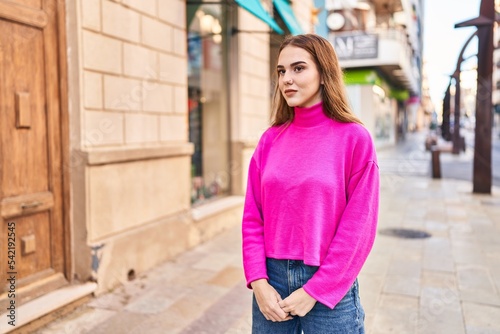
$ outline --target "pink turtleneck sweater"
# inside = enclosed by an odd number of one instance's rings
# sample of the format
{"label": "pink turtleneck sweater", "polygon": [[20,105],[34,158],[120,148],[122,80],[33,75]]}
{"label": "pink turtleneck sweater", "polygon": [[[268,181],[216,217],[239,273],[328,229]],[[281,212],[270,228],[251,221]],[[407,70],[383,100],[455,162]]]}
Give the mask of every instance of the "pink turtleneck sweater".
{"label": "pink turtleneck sweater", "polygon": [[360,124],[338,122],[327,117],[323,112],[321,103],[308,108],[295,107],[295,118],[289,126],[270,127],[262,136],[250,162],[242,226],[244,269],[248,285],[257,279],[268,278],[266,270],[266,257],[276,259],[303,260],[305,264],[320,268],[303,287],[306,292],[318,301],[332,309],[343,298],[357,277],[372,247],[376,232],[379,201],[379,173],[374,145],[368,131]]}

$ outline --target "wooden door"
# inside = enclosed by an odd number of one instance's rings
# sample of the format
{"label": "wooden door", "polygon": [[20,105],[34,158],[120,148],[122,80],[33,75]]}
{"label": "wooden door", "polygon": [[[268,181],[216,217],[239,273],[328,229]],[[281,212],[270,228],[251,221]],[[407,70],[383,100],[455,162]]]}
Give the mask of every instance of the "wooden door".
{"label": "wooden door", "polygon": [[0,255],[0,309],[9,301],[9,279],[15,278],[17,305],[67,282],[64,276],[65,262],[65,246],[63,212],[62,154],[63,150],[60,99],[60,73],[58,34],[58,7],[61,0],[0,0],[0,190],[1,224]]}

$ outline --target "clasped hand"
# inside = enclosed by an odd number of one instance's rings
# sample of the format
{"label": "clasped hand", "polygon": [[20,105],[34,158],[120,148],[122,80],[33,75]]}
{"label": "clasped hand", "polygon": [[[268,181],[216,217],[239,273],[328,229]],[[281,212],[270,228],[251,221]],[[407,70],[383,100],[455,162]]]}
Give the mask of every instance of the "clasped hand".
{"label": "clasped hand", "polygon": [[295,291],[286,298],[282,299],[278,292],[264,279],[260,279],[251,283],[260,310],[266,319],[275,322],[291,320],[295,315],[300,317],[305,316],[314,306],[317,301],[301,288]]}

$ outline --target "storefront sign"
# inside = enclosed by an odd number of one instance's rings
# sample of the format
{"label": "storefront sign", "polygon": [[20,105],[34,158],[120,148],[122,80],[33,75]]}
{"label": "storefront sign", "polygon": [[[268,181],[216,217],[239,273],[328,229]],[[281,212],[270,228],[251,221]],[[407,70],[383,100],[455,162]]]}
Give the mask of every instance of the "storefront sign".
{"label": "storefront sign", "polygon": [[333,44],[339,60],[368,59],[378,58],[378,36],[375,34],[365,34],[343,35],[340,36],[331,34],[330,40]]}

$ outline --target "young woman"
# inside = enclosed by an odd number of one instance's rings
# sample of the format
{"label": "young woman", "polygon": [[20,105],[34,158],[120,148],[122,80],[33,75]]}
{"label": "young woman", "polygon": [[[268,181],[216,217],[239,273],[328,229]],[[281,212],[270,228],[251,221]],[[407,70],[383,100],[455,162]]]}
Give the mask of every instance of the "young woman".
{"label": "young woman", "polygon": [[261,137],[250,163],[242,227],[244,268],[248,286],[254,290],[252,333],[264,334],[295,333],[315,334],[328,333],[364,333],[364,312],[359,300],[357,277],[372,247],[376,233],[379,199],[379,174],[375,150],[370,135],[350,109],[345,91],[342,72],[332,45],[325,38],[312,34],[288,37],[281,45],[277,65],[273,124]]}

